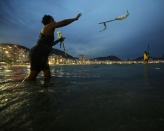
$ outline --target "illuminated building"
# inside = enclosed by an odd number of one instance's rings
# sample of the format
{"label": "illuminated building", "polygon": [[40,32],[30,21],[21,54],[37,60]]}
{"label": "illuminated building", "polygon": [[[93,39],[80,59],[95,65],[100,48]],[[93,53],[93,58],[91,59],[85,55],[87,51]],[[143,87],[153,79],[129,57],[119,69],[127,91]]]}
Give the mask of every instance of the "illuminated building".
{"label": "illuminated building", "polygon": [[15,44],[1,44],[0,47],[0,61],[5,62],[9,64],[21,64],[28,63],[29,61],[29,49],[26,48],[22,46],[22,47]]}

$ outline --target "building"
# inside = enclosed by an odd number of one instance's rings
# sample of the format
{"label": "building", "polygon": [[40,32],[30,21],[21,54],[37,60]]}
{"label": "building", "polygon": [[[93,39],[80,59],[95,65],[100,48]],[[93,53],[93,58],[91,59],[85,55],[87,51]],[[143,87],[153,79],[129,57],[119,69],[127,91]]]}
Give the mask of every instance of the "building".
{"label": "building", "polygon": [[85,56],[81,54],[79,57],[80,63],[80,64],[84,64],[85,62]]}
{"label": "building", "polygon": [[9,64],[20,64],[29,63],[29,49],[26,48],[22,46],[19,46],[15,44],[1,44],[0,47],[0,61],[5,62]]}

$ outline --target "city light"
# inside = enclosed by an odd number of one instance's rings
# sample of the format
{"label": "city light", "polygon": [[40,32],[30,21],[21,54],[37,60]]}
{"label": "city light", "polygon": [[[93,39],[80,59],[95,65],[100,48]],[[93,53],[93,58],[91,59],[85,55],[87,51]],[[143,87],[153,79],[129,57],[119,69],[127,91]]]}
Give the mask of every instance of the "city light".
{"label": "city light", "polygon": [[[124,61],[118,60],[97,60],[95,59],[91,60],[87,60],[85,57],[85,55],[79,55],[79,58],[68,58],[65,56],[61,55],[51,54],[49,57],[49,64],[53,66],[54,65],[78,65],[83,64],[81,65],[98,64],[142,64],[145,62],[142,60],[137,61],[133,60]],[[29,50],[26,50],[26,49],[19,46],[15,44],[11,45],[1,45],[0,48],[0,62],[3,63],[3,64],[0,65],[4,65],[4,63],[11,64],[22,65],[29,65]],[[164,63],[164,60],[149,60],[149,63]]]}
{"label": "city light", "polygon": [[10,52],[6,51],[4,52],[8,54]]}

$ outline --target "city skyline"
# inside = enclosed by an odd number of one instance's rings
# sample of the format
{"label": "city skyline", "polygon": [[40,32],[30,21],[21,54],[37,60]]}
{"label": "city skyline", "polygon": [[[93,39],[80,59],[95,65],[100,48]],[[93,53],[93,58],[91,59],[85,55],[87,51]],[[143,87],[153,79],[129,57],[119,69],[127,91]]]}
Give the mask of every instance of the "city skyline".
{"label": "city skyline", "polygon": [[[0,43],[0,61],[5,62],[9,60],[12,63],[16,63],[14,62],[18,61],[23,64],[26,60],[26,62],[29,61],[29,53],[30,49],[24,46],[10,43]],[[55,59],[53,58],[54,56],[58,59],[59,58],[63,59],[68,60],[68,61],[72,59],[73,60],[79,60],[100,61],[125,61],[143,61],[144,59],[144,57],[143,56],[139,56],[133,59],[129,58],[125,59],[122,59],[116,56],[110,55],[112,56],[102,56],[88,59],[84,54],[81,54],[77,57],[72,56],[66,52],[58,49],[53,48],[49,56],[49,59]],[[162,60],[163,62],[164,58],[164,55],[160,56],[162,57],[151,57],[150,55],[149,60],[151,61],[155,61]],[[53,61],[54,60],[49,60],[52,61]],[[54,62],[50,62],[52,63]],[[18,58],[20,59],[17,59]]]}
{"label": "city skyline", "polygon": [[[44,26],[41,24],[41,20],[44,14],[51,14],[57,22],[63,19],[75,17],[78,13],[82,13],[80,20],[68,26],[62,28],[56,29],[61,31],[66,38],[65,42],[65,46],[68,53],[75,57],[80,56],[78,55],[82,54],[86,55],[86,58],[91,58],[103,56],[107,56],[112,55],[120,57],[122,59],[130,58],[134,58],[142,55],[148,44],[150,44],[151,50],[151,56],[156,56],[158,57],[163,55],[164,43],[163,45],[164,37],[163,39],[164,31],[164,19],[161,12],[164,12],[163,6],[164,2],[161,0],[155,2],[154,0],[137,1],[137,0],[132,1],[128,0],[123,1],[119,0],[116,1],[112,0],[109,1],[105,0],[102,1],[94,0],[89,1],[85,0],[81,1],[69,0],[69,2],[66,0],[57,1],[47,0],[48,1],[40,0],[33,1],[31,0],[27,1],[13,0],[2,0],[0,3],[0,43],[15,43],[31,48],[36,42],[38,38],[40,30]],[[112,19],[126,13],[126,10],[128,10],[130,14],[128,18],[124,20],[111,23],[107,23],[107,31],[99,32],[104,26],[97,23]],[[54,48],[60,49],[58,45]],[[56,33],[54,37],[57,37]]]}

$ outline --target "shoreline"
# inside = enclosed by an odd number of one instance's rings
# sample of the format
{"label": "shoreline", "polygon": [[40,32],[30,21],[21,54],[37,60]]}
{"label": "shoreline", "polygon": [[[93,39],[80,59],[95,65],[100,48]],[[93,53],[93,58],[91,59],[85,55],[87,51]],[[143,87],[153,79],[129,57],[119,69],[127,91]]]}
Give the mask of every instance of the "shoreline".
{"label": "shoreline", "polygon": [[[85,61],[79,64],[80,63],[76,63],[64,64],[48,64],[51,66],[56,66],[56,65],[58,66],[69,65],[67,66],[72,65],[92,65],[96,64],[94,65],[98,64],[96,65],[101,64],[99,65],[104,64],[108,64],[106,65],[111,64],[153,64],[164,63],[164,60],[152,60],[148,61],[148,63],[143,62],[145,61]],[[10,66],[14,67],[18,66],[25,67],[30,66],[30,64],[13,64],[11,65],[7,64],[3,64],[5,65],[0,65],[0,67],[6,66]]]}

